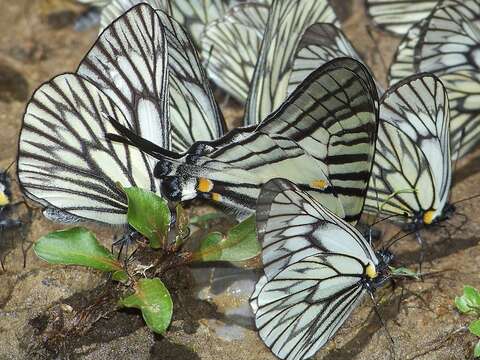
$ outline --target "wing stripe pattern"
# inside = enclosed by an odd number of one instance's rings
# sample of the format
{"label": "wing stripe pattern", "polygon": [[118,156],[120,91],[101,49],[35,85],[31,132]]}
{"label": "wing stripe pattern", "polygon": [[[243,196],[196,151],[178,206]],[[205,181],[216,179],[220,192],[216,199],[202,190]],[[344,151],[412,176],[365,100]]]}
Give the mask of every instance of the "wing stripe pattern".
{"label": "wing stripe pattern", "polygon": [[147,5],[143,4],[132,9],[104,31],[79,66],[76,73],[94,84],[117,104],[137,133],[159,146],[166,148],[170,147],[168,102],[164,98],[168,92],[168,78],[166,40],[159,19],[153,10]]}
{"label": "wing stripe pattern", "polygon": [[212,93],[204,68],[201,66],[198,54],[189,36],[176,21],[161,11],[156,11],[165,30],[168,46],[168,53],[170,76],[170,102],[172,137],[172,150],[179,152],[184,152],[196,141],[202,140],[206,141],[216,139],[223,135],[226,128],[224,120]]}
{"label": "wing stripe pattern", "polygon": [[447,2],[450,6],[440,7],[434,11],[422,29],[422,33],[416,49],[415,68],[419,71],[426,71],[431,72],[440,77],[448,91],[450,100],[452,152],[454,158],[461,157],[474,147],[480,143],[480,119],[478,102],[480,98],[480,54],[479,50],[480,44],[480,2],[476,1],[459,2],[451,0]]}
{"label": "wing stripe pattern", "polygon": [[436,0],[366,0],[367,12],[368,14],[379,27],[385,30],[398,35],[403,35],[415,24],[428,16],[430,13],[440,1]]}

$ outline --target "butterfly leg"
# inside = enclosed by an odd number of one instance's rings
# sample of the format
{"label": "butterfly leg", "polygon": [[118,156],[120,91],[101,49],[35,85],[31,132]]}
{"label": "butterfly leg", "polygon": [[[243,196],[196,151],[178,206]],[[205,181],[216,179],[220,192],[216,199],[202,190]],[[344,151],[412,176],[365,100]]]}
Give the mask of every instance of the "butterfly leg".
{"label": "butterfly leg", "polygon": [[416,230],[418,231],[415,231],[415,235],[418,245],[419,243],[420,249],[420,253],[418,263],[419,261],[419,277],[423,282],[422,267],[424,259],[425,251],[425,240],[421,237],[420,232],[420,230]]}
{"label": "butterfly leg", "polygon": [[378,307],[378,305],[373,294],[373,292],[369,291],[369,294],[373,304],[373,308],[376,315],[379,319],[382,327],[384,328],[391,345],[390,349],[391,351],[392,359],[395,360],[396,358],[395,347],[395,343],[388,329],[384,320],[380,314]]}

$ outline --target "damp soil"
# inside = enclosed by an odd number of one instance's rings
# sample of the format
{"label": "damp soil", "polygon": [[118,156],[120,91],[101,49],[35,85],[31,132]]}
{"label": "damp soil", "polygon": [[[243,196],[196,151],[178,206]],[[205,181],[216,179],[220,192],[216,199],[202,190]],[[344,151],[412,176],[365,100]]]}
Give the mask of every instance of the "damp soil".
{"label": "damp soil", "polygon": [[[224,294],[225,283],[204,297],[197,293],[199,279],[209,279],[187,268],[175,268],[162,275],[172,293],[175,305],[173,324],[164,336],[153,335],[146,327],[137,311],[115,310],[115,299],[126,290],[101,274],[77,267],[49,266],[35,257],[31,250],[32,243],[41,236],[61,227],[42,218],[38,210],[19,204],[10,215],[23,221],[23,226],[1,234],[0,251],[3,267],[0,271],[0,359],[174,359],[195,360],[228,359],[261,360],[274,358],[257,337],[249,320],[238,322],[230,308],[239,308],[245,301],[245,293],[232,292]],[[480,288],[480,198],[458,204],[457,215],[441,227],[421,232],[426,243],[423,281],[403,280],[390,284],[376,293],[380,314],[390,335],[372,310],[371,302],[367,299],[335,337],[315,358],[324,360],[363,359],[390,359],[393,349],[397,359],[447,360],[454,359],[472,359],[471,352],[475,339],[466,329],[469,319],[458,314],[453,305],[454,296],[460,294],[464,283]],[[96,29],[79,32],[73,31],[73,22],[85,9],[67,0],[17,0],[3,4],[0,18],[0,168],[5,168],[15,159],[18,133],[27,100],[41,83],[62,72],[72,72],[95,39]],[[390,62],[399,39],[376,30],[366,18],[362,0],[331,0],[341,17],[345,31],[380,80],[385,83],[385,65]],[[452,201],[462,199],[479,192],[480,176],[480,150],[457,163]],[[406,238],[395,247],[396,264],[416,268],[421,251],[414,238]],[[238,125],[241,117],[241,108],[229,102],[223,107],[230,126]],[[112,229],[93,227],[99,238],[109,247],[116,234]],[[398,231],[393,225],[383,224],[381,238],[387,239]],[[227,278],[240,278],[247,270],[229,267]],[[22,199],[14,182],[14,201]],[[206,208],[195,206],[196,211],[212,211]],[[236,327],[223,327],[234,322]],[[222,104],[226,100],[219,93]]]}

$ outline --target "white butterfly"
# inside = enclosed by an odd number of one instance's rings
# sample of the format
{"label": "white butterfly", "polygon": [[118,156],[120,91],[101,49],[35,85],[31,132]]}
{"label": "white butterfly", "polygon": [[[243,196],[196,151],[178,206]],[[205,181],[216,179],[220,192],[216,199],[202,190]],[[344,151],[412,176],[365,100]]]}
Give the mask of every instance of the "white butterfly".
{"label": "white butterfly", "polygon": [[274,354],[281,359],[298,360],[310,358],[333,336],[366,294],[371,294],[388,279],[388,264],[393,256],[387,252],[375,253],[369,244],[355,228],[290,182],[283,179],[273,179],[264,185],[259,196],[256,215],[258,238],[262,245],[262,258],[264,266],[264,274],[258,282],[250,301],[255,317],[255,323],[261,338]]}
{"label": "white butterfly", "polygon": [[155,178],[153,172],[156,161],[135,148],[106,140],[104,134],[116,132],[106,117],[112,116],[133,132],[146,138],[158,146],[167,150],[182,151],[198,140],[212,140],[221,136],[225,126],[192,43],[179,24],[165,14],[143,4],[132,9],[105,30],[81,63],[76,73],[63,74],[44,84],[35,92],[26,109],[19,142],[18,175],[24,194],[44,206],[46,215],[56,221],[73,222],[88,220],[112,224],[125,224],[127,207],[125,195],[117,186],[117,181],[124,186],[136,186],[156,192],[160,192],[160,180]]}

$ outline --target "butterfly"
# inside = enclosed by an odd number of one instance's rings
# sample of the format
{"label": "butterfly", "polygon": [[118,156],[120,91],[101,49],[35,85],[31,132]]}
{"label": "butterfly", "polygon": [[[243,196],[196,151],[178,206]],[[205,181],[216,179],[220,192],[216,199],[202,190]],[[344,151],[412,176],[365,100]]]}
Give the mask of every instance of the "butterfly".
{"label": "butterfly", "polygon": [[112,116],[133,132],[146,138],[167,151],[182,151],[195,141],[216,139],[224,133],[225,125],[217,106],[192,41],[177,22],[161,11],[156,11],[145,3],[133,8],[103,31],[96,42],[80,64],[76,72],[58,75],[38,88],[27,105],[19,138],[18,175],[21,188],[27,197],[43,206],[45,215],[55,221],[69,223],[84,221],[95,221],[108,224],[121,225],[126,224],[127,200],[117,183],[125,187],[136,186],[159,193],[161,181],[152,174],[157,161],[135,148],[105,140],[105,133],[116,132],[106,117]]}
{"label": "butterfly", "polygon": [[453,209],[448,203],[452,178],[451,169],[449,103],[446,89],[438,78],[431,74],[417,74],[409,77],[389,88],[380,100],[379,123],[375,157],[365,208],[366,212],[400,216],[395,219],[410,223],[417,231],[421,226],[433,224],[450,216]]}
{"label": "butterfly", "polygon": [[296,88],[279,108],[268,116],[257,126],[235,129],[215,141],[195,143],[185,154],[172,154],[133,133],[111,117],[112,123],[123,137],[114,136],[113,140],[136,146],[158,160],[154,173],[162,182],[162,195],[171,201],[184,201],[199,197],[207,198],[234,211],[241,218],[253,213],[261,186],[271,178],[282,177],[294,182],[302,189],[337,211],[337,202],[330,202],[332,192],[342,200],[346,214],[341,214],[349,221],[356,221],[360,215],[362,206],[358,206],[358,197],[364,198],[372,164],[377,123],[377,101],[374,83],[367,69],[359,62],[350,58],[340,58],[323,65],[312,73]]}
{"label": "butterfly", "polygon": [[260,337],[275,355],[281,359],[296,360],[311,358],[328,340],[332,338],[354,309],[367,294],[371,294],[389,279],[389,265],[393,255],[387,251],[375,252],[359,231],[336,213],[329,210],[321,203],[292,183],[284,179],[272,179],[263,186],[258,199],[256,215],[257,234],[262,247],[262,258],[264,266],[264,275],[260,278],[250,299],[250,303],[255,316],[255,324]]}
{"label": "butterfly", "polygon": [[297,0],[295,1],[275,1],[271,4],[251,3],[241,4],[231,8],[223,17],[207,26],[202,37],[202,53],[205,60],[208,75],[217,85],[242,103],[246,103],[244,125],[257,124],[278,107],[303,79],[294,83],[290,82],[297,46],[306,28],[315,23],[322,22],[332,23],[338,25],[339,23],[334,11],[327,0]]}
{"label": "butterfly", "polygon": [[395,84],[404,76],[419,72],[430,72],[438,76],[444,84],[449,94],[451,114],[451,136],[452,158],[456,159],[463,156],[480,143],[480,121],[478,101],[480,94],[480,82],[479,71],[480,55],[477,50],[480,45],[480,2],[472,0],[462,2],[450,0],[440,5],[423,21],[411,29],[399,46],[389,73],[390,84]]}

